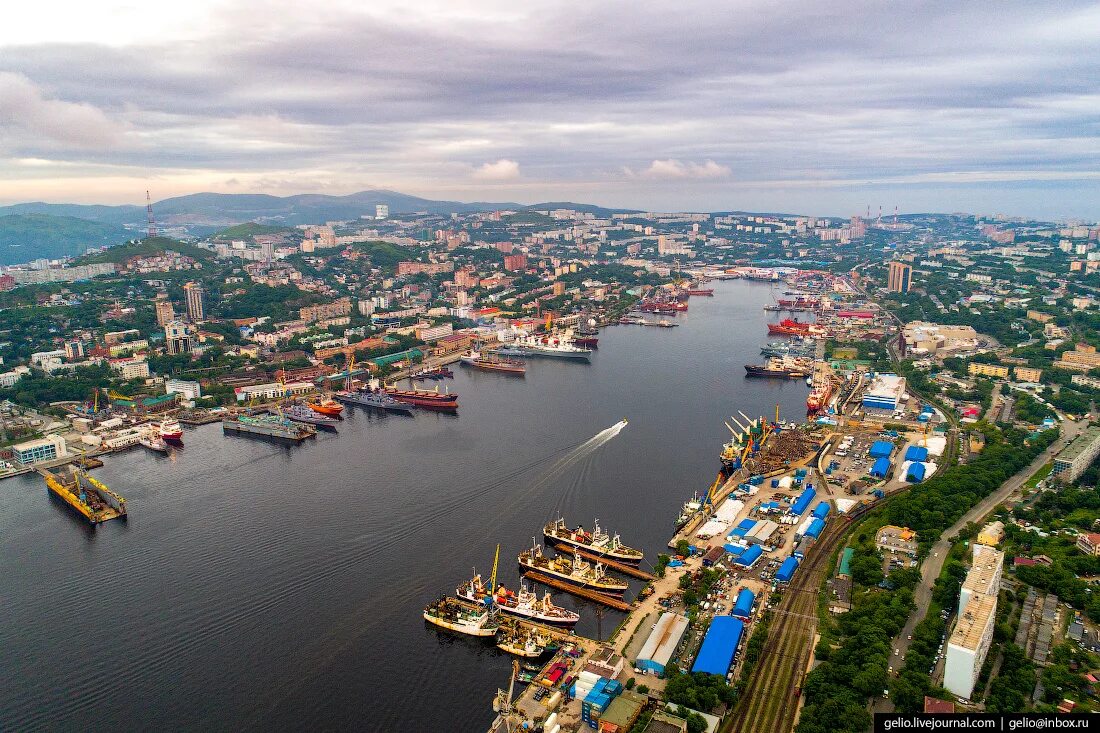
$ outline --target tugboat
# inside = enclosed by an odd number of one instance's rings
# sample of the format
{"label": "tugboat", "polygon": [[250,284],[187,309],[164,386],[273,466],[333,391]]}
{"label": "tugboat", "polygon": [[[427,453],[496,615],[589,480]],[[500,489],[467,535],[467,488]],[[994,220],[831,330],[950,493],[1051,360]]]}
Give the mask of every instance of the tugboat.
{"label": "tugboat", "polygon": [[592,565],[575,556],[571,560],[560,556],[551,558],[544,555],[542,549],[537,543],[533,542],[532,548],[524,551],[517,557],[521,568],[550,576],[569,584],[590,589],[608,595],[622,597],[630,586],[607,575],[601,562]]}
{"label": "tugboat", "polygon": [[315,412],[322,415],[330,417],[339,417],[343,410],[343,406],[337,402],[328,398],[308,403],[308,407]]}
{"label": "tugboat", "polygon": [[423,612],[423,619],[435,625],[456,632],[478,637],[492,637],[497,633],[499,623],[493,608],[482,606],[462,600],[444,596],[426,607]]}
{"label": "tugboat", "polygon": [[639,564],[643,558],[643,553],[639,550],[623,545],[618,534],[610,535],[602,531],[597,520],[594,520],[594,528],[591,533],[587,532],[580,526],[575,530],[570,530],[563,518],[559,518],[544,525],[544,537],[552,544],[560,542],[586,550],[593,554],[620,562]]}

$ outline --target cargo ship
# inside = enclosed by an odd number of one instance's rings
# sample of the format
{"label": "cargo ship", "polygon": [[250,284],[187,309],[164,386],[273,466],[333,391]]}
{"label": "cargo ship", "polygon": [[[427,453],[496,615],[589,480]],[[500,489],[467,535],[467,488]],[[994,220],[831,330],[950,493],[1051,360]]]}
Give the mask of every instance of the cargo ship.
{"label": "cargo ship", "polygon": [[692,518],[698,514],[702,507],[702,501],[697,491],[691,499],[684,503],[677,519],[676,528],[678,530],[682,529]]}
{"label": "cargo ship", "polygon": [[644,300],[633,308],[642,312],[669,313],[686,312],[688,309],[688,303],[683,301]]}
{"label": "cargo ship", "polygon": [[823,409],[828,403],[833,391],[833,382],[829,379],[824,379],[815,384],[807,398],[806,402],[808,415],[815,414]]}
{"label": "cargo ship", "polygon": [[181,445],[182,443],[183,431],[181,425],[177,420],[169,418],[161,422],[158,429],[159,437],[166,442]]}
{"label": "cargo ship", "polygon": [[593,554],[613,560],[633,564],[641,563],[644,554],[639,550],[623,545],[618,534],[610,535],[602,531],[597,520],[594,520],[594,528],[590,534],[580,526],[575,530],[569,529],[564,519],[560,517],[544,525],[543,535],[552,544],[563,543],[586,550]]}
{"label": "cargo ship", "polygon": [[498,349],[496,353],[507,356],[556,358],[589,362],[593,350],[572,345],[565,339],[554,336],[527,336],[518,338]]}
{"label": "cargo ship", "polygon": [[812,364],[800,359],[792,357],[771,357],[762,365],[744,365],[748,377],[761,377],[790,379],[803,378],[812,372]]}
{"label": "cargo ship", "polygon": [[825,330],[815,324],[799,321],[796,319],[785,319],[777,324],[768,324],[768,331],[770,335],[816,336],[825,334]]}
{"label": "cargo ship", "polygon": [[541,599],[524,584],[519,591],[510,591],[501,585],[491,595],[480,574],[475,574],[471,580],[465,583],[456,590],[456,596],[482,605],[490,599],[498,609],[507,614],[555,626],[572,627],[580,620],[579,614],[553,603],[549,590]]}
{"label": "cargo ship", "polygon": [[551,558],[544,555],[541,547],[534,542],[532,548],[524,551],[518,557],[519,566],[524,570],[534,571],[558,580],[567,584],[587,589],[611,596],[622,597],[630,586],[607,575],[602,564],[591,565],[575,556],[571,559],[559,556]]}
{"label": "cargo ship", "polygon": [[524,362],[512,359],[502,358],[492,354],[483,354],[477,351],[473,351],[459,358],[462,363],[482,370],[499,372],[521,376],[525,375],[526,369]]}
{"label": "cargo ship", "polygon": [[125,500],[102,483],[88,475],[85,471],[74,466],[69,466],[70,474],[68,478],[45,469],[39,469],[51,494],[61,500],[94,525],[116,518],[125,518],[127,513]]}
{"label": "cargo ship", "polygon": [[443,411],[452,411],[458,408],[458,393],[441,393],[437,391],[432,391],[415,389],[401,389],[394,387],[384,387],[381,391],[398,401],[424,408]]}
{"label": "cargo ship", "polygon": [[698,288],[694,289],[689,289],[685,291],[687,295],[692,296],[703,296],[712,297],[714,294],[714,290],[709,288]]}
{"label": "cargo ship", "polygon": [[335,398],[342,403],[384,410],[390,412],[406,414],[412,414],[414,410],[413,405],[398,400],[383,392],[365,389],[335,393]]}
{"label": "cargo ship", "polygon": [[445,596],[427,606],[423,612],[423,618],[431,624],[456,632],[478,637],[494,637],[499,627],[499,622],[492,606],[484,606],[459,599]]}
{"label": "cargo ship", "polygon": [[571,341],[572,344],[578,347],[592,349],[598,348],[598,338],[595,336],[587,336],[578,334],[573,337]]}
{"label": "cargo ship", "polygon": [[787,299],[778,299],[777,304],[782,308],[794,310],[813,310],[819,306],[821,302],[817,298],[800,295],[798,297]]}
{"label": "cargo ship", "polygon": [[337,402],[329,398],[325,399],[309,402],[308,407],[315,412],[322,415],[330,417],[339,417],[343,410],[343,406]]}
{"label": "cargo ship", "polygon": [[299,442],[316,434],[316,429],[311,426],[296,423],[284,418],[271,415],[262,415],[256,416],[241,415],[222,419],[223,433],[234,433],[289,440]]}
{"label": "cargo ship", "polygon": [[452,370],[446,367],[439,367],[441,368],[427,370],[416,373],[411,378],[415,380],[441,380],[445,378],[453,378],[454,374]]}
{"label": "cargo ship", "polygon": [[300,404],[294,404],[281,410],[282,416],[294,422],[310,425],[329,431],[335,431],[339,421],[337,418],[331,417],[318,413],[311,408]]}

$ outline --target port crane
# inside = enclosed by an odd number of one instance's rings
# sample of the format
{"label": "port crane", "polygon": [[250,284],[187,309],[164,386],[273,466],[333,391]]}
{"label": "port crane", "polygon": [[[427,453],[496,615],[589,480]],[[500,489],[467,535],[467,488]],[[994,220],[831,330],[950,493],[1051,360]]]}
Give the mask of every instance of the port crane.
{"label": "port crane", "polygon": [[494,731],[504,731],[511,733],[524,727],[524,716],[515,709],[512,703],[515,681],[518,677],[520,668],[518,660],[513,660],[512,671],[507,690],[498,689],[493,704],[493,710],[498,713],[503,728],[494,725]]}

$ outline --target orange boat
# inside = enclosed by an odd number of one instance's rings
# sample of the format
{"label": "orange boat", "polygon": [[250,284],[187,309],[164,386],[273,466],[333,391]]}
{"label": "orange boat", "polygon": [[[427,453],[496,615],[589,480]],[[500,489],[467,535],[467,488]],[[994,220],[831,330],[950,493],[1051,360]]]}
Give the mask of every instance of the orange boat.
{"label": "orange boat", "polygon": [[339,417],[343,410],[343,406],[338,402],[328,398],[315,402],[308,403],[309,408],[322,415],[333,417]]}

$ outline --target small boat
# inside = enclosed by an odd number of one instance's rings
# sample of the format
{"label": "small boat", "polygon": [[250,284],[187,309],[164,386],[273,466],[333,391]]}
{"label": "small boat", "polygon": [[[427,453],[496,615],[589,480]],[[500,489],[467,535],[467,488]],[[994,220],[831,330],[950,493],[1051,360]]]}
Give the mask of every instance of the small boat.
{"label": "small boat", "polygon": [[343,406],[339,403],[329,398],[324,399],[308,403],[308,407],[315,412],[330,417],[339,417],[343,410]]}
{"label": "small boat", "polygon": [[515,621],[502,623],[497,638],[496,646],[504,651],[514,655],[526,658],[536,658],[545,654],[551,641],[551,637],[547,634],[531,628],[522,626]]}
{"label": "small boat", "polygon": [[493,603],[498,609],[507,614],[555,626],[573,627],[581,617],[576,613],[553,603],[548,590],[541,599],[524,584],[517,593],[499,585],[492,593],[482,579],[481,575],[475,573],[472,579],[456,589],[456,596],[480,604]]}
{"label": "small boat", "polygon": [[183,431],[179,422],[174,419],[166,419],[160,423],[158,429],[159,437],[167,443],[182,444]]}

